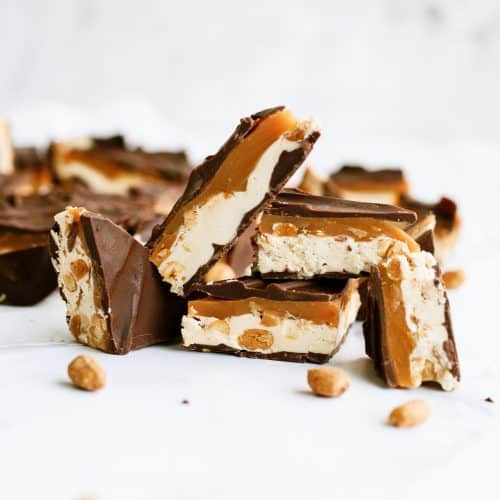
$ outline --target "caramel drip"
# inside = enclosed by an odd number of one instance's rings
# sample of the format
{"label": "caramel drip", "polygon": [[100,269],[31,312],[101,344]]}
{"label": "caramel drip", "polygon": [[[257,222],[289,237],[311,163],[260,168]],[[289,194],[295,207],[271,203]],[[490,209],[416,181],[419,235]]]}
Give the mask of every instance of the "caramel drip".
{"label": "caramel drip", "polygon": [[209,298],[205,298],[189,302],[189,316],[197,316],[214,317],[220,319],[225,319],[229,317],[252,313],[257,311],[261,313],[263,320],[263,325],[268,326],[270,317],[283,319],[289,317],[307,320],[317,324],[327,324],[334,327],[338,326],[340,300],[335,302],[303,301],[277,301],[269,299],[257,298],[234,300],[224,300]]}
{"label": "caramel drip", "polygon": [[158,265],[163,261],[164,253],[160,258],[158,254],[163,250],[170,249],[176,239],[177,232],[184,222],[184,215],[195,207],[202,206],[211,198],[222,193],[229,195],[235,192],[246,190],[248,178],[267,149],[286,132],[294,131],[297,126],[297,121],[289,111],[283,110],[263,118],[253,131],[231,150],[213,177],[199,194],[182,207],[165,228],[161,239],[154,248],[151,257],[152,262]]}
{"label": "caramel drip", "polygon": [[259,228],[260,233],[273,234],[279,236],[295,236],[299,231],[318,236],[350,237],[359,242],[369,241],[378,237],[384,236],[407,243],[409,248],[412,252],[421,250],[418,245],[407,233],[391,222],[370,218],[332,218],[289,216],[263,215]]}
{"label": "caramel drip", "polygon": [[385,338],[387,353],[387,359],[390,360],[395,383],[398,387],[407,388],[412,387],[412,380],[410,366],[410,356],[415,346],[410,330],[407,324],[405,306],[402,296],[400,277],[401,277],[401,262],[397,259],[392,259],[388,265],[380,265],[379,269],[381,277],[381,286],[384,306],[383,321],[384,319],[383,332]]}
{"label": "caramel drip", "polygon": [[5,231],[0,234],[0,254],[8,253],[48,245],[48,233]]}

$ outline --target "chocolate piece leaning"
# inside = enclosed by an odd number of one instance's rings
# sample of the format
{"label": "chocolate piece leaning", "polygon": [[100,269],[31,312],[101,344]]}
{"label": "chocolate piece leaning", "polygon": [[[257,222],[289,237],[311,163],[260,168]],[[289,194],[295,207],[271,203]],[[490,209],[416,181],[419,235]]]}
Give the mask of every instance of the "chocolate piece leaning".
{"label": "chocolate piece leaning", "polygon": [[[191,166],[184,151],[147,152],[139,148],[134,149],[127,146],[122,135],[106,138],[97,138],[87,137],[77,140],[62,142],[56,142],[51,145],[51,154],[52,166],[56,177],[63,182],[70,180],[79,182],[92,191],[104,194],[118,194],[125,195],[132,191],[143,190],[162,194],[162,203],[170,202],[170,208],[181,193],[191,170]],[[163,199],[168,195],[168,200]]]}
{"label": "chocolate piece leaning", "polygon": [[434,204],[427,204],[416,200],[408,196],[402,196],[398,205],[416,212],[419,219],[425,219],[429,213],[434,214],[436,221],[434,233],[435,256],[439,262],[443,262],[450,254],[457,242],[460,234],[461,224],[461,218],[458,212],[457,204],[451,199],[444,197]]}
{"label": "chocolate piece leaning", "polygon": [[164,281],[169,283],[173,292],[180,295],[187,295],[197,283],[201,283],[208,270],[230,250],[239,236],[253,222],[264,207],[274,198],[294,172],[305,159],[319,136],[319,130],[310,122],[300,122],[283,106],[263,111],[243,119],[229,139],[214,156],[209,156],[204,163],[194,170],[184,193],[162,225],[157,230],[148,244],[151,249],[151,260],[157,267]]}
{"label": "chocolate piece leaning", "polygon": [[148,250],[123,229],[104,217],[79,208],[70,207],[55,216],[55,224],[51,234],[51,246],[52,260],[58,275],[58,282],[61,294],[67,305],[67,319],[69,327],[77,341],[109,353],[122,354],[148,345],[175,341],[179,335],[181,318],[186,304],[179,298],[167,291],[148,258]]}
{"label": "chocolate piece leaning", "polygon": [[409,193],[409,185],[401,169],[390,169],[368,170],[360,166],[350,166],[348,165],[331,174],[325,186],[326,193],[330,195],[356,201],[365,202],[384,203],[394,205],[398,205],[401,196]]}
{"label": "chocolate piece leaning", "polygon": [[32,305],[40,301],[53,291],[57,286],[56,275],[50,261],[50,255],[48,246],[50,229],[53,223],[53,215],[64,208],[66,199],[58,193],[53,193],[49,195],[40,196],[36,195],[22,198],[12,198],[8,200],[0,201],[0,303],[15,305]]}
{"label": "chocolate piece leaning", "polygon": [[296,279],[309,279],[315,277],[339,277],[367,275],[373,265],[380,263],[389,250],[396,251],[417,251],[420,247],[403,229],[416,221],[416,216],[413,212],[393,206],[352,201],[329,197],[312,196],[293,190],[284,190],[263,213],[254,242],[256,250],[253,271],[265,278]]}
{"label": "chocolate piece leaning", "polygon": [[416,252],[411,254],[392,255],[386,261],[372,269],[369,289],[368,312],[363,328],[365,339],[366,352],[373,360],[377,371],[389,386],[403,388],[415,388],[426,382],[436,382],[446,391],[454,390],[458,385],[460,378],[458,358],[452,330],[448,298],[440,276],[440,270],[434,257],[429,252]]}
{"label": "chocolate piece leaning", "polygon": [[358,280],[326,280],[283,282],[264,281],[252,278],[242,278],[238,280],[229,280],[197,287],[202,296],[189,301],[187,314],[182,320],[182,333],[184,346],[193,350],[230,353],[243,357],[267,358],[285,361],[325,363],[339,350],[356,316],[359,307]]}

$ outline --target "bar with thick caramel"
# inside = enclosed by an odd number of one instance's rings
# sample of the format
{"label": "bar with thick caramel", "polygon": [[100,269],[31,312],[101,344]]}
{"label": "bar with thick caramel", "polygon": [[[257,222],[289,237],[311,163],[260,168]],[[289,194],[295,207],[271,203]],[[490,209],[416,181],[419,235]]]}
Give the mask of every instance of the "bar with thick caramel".
{"label": "bar with thick caramel", "polygon": [[162,225],[153,236],[149,244],[151,251],[151,261],[156,265],[163,280],[169,284],[173,292],[180,295],[187,295],[197,283],[201,282],[212,265],[226,255],[240,234],[248,227],[261,211],[277,194],[306,157],[319,136],[317,128],[310,122],[298,122],[291,112],[280,106],[260,112],[242,120],[230,138],[215,155],[207,158],[203,164],[193,171],[186,190]]}
{"label": "bar with thick caramel", "polygon": [[182,334],[185,347],[194,350],[231,353],[244,357],[260,357],[280,360],[323,363],[329,360],[339,349],[356,317],[359,306],[358,280],[345,280],[274,282],[251,278],[243,278],[199,286],[196,289],[200,296],[189,301],[187,314],[182,320]]}
{"label": "bar with thick caramel", "polygon": [[122,228],[114,224],[111,220],[81,208],[70,207],[55,216],[55,224],[51,234],[51,251],[53,264],[57,272],[59,288],[67,307],[67,319],[70,330],[77,341],[109,353],[124,354],[131,350],[158,343],[173,342],[178,338],[181,318],[185,307],[183,300],[169,292],[162,283],[153,265],[149,262],[147,249]]}
{"label": "bar with thick caramel", "polygon": [[149,152],[142,149],[128,147],[121,135],[105,138],[84,137],[80,139],[53,143],[51,149],[52,168],[57,179],[61,182],[77,181],[95,193],[125,195],[138,190],[154,193],[159,196],[158,202],[162,207],[162,213],[168,213],[182,191],[191,170],[191,166],[184,151]]}
{"label": "bar with thick caramel", "polygon": [[263,213],[254,242],[255,250],[254,272],[266,278],[297,279],[309,279],[315,277],[341,277],[367,275],[372,265],[380,263],[389,250],[414,251],[419,250],[418,244],[404,231],[405,227],[417,220],[413,212],[393,206],[344,200],[336,198],[313,196],[293,190],[284,190]]}
{"label": "bar with thick caramel", "polygon": [[368,170],[360,166],[354,166],[348,165],[331,174],[325,186],[326,193],[334,196],[356,201],[365,202],[384,203],[394,205],[398,205],[401,196],[409,193],[409,185],[401,169],[388,169]]}
{"label": "bar with thick caramel", "polygon": [[415,388],[426,382],[435,382],[447,391],[453,390],[459,385],[460,375],[457,353],[452,330],[448,298],[442,282],[439,268],[435,258],[428,252],[421,251],[410,254],[395,254],[390,256],[381,264],[373,267],[370,278],[368,310],[364,325],[366,352],[374,360],[375,368],[389,386],[403,388]]}

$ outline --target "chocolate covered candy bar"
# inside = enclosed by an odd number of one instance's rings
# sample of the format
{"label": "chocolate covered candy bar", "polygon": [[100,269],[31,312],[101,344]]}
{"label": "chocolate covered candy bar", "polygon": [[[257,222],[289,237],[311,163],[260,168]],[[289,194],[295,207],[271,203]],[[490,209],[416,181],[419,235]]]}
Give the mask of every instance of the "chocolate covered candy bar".
{"label": "chocolate covered candy bar", "polygon": [[215,155],[207,158],[204,163],[193,171],[184,193],[159,229],[153,236],[149,244],[151,248],[151,260],[157,267],[164,281],[170,284],[172,292],[181,295],[188,295],[194,285],[201,282],[212,265],[226,255],[239,235],[249,226],[268,202],[273,199],[289,178],[305,159],[320,134],[311,122],[298,122],[291,112],[281,107],[260,112],[242,120],[230,138]]}
{"label": "chocolate covered candy bar", "polygon": [[408,196],[402,196],[398,205],[416,212],[419,218],[425,220],[429,213],[434,214],[436,221],[434,231],[435,256],[439,262],[442,262],[448,257],[458,240],[461,227],[461,220],[456,203],[450,199],[444,197],[434,204],[427,204],[416,200]]}
{"label": "chocolate covered candy bar", "polygon": [[368,170],[360,166],[345,166],[330,175],[325,187],[328,194],[334,196],[356,201],[365,202],[383,203],[397,205],[401,196],[409,193],[409,186],[401,169],[390,169]]}
{"label": "chocolate covered candy bar", "polygon": [[420,250],[417,243],[404,231],[404,227],[416,221],[414,212],[392,206],[351,201],[328,197],[312,196],[292,190],[285,190],[277,198],[263,213],[255,240],[256,253],[254,267],[254,272],[264,277],[306,279],[318,276],[328,277],[357,276],[369,273],[371,266],[380,262],[390,249],[410,251]]}
{"label": "chocolate covered candy bar", "polygon": [[40,301],[56,288],[56,276],[50,261],[49,247],[49,231],[53,223],[53,215],[63,208],[66,200],[61,194],[54,193],[49,195],[20,198],[12,198],[8,200],[0,201],[0,303],[16,305],[31,305]]}
{"label": "chocolate covered candy bar", "polygon": [[[181,193],[191,169],[186,155],[184,151],[170,152],[147,152],[139,148],[135,149],[128,148],[122,135],[103,139],[87,137],[79,140],[52,143],[51,154],[53,168],[56,176],[60,181],[76,180],[92,191],[105,194],[118,194],[125,195],[134,190],[153,190],[158,193],[163,191],[163,197],[168,196],[171,207]],[[161,203],[167,203],[163,198]]]}
{"label": "chocolate covered candy bar", "polygon": [[256,357],[290,361],[323,363],[329,360],[339,349],[356,317],[359,306],[358,280],[328,281],[267,282],[252,278],[237,279],[196,287],[204,296],[188,302],[188,311],[182,322],[182,334],[185,347],[195,350],[232,353],[244,357]]}
{"label": "chocolate covered candy bar", "polygon": [[390,387],[411,388],[417,387],[426,382],[437,382],[446,392],[455,389],[460,379],[458,359],[451,324],[448,298],[440,276],[440,270],[434,257],[429,252],[417,252],[410,254],[392,255],[380,265],[373,267],[370,278],[368,312],[364,325],[366,352],[373,359],[377,371]]}
{"label": "chocolate covered candy bar", "polygon": [[108,219],[80,208],[68,208],[55,216],[56,223],[51,233],[51,245],[52,261],[57,272],[60,292],[67,305],[67,319],[69,327],[77,341],[109,353],[124,354],[134,349],[154,344],[174,341],[178,337],[184,306],[183,300],[169,293],[149,261],[147,249],[123,229]]}

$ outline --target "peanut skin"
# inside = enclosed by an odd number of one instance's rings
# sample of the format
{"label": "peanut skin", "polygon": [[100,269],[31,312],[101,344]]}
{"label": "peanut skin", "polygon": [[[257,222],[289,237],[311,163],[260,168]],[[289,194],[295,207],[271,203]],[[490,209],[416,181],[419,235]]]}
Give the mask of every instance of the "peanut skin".
{"label": "peanut skin", "polygon": [[430,406],[425,400],[412,400],[394,409],[389,416],[388,421],[389,424],[396,427],[415,427],[424,423],[430,417]]}
{"label": "peanut skin", "polygon": [[348,375],[341,369],[333,367],[321,367],[323,368],[312,369],[308,371],[308,383],[313,393],[322,397],[339,397],[349,389],[350,383]]}
{"label": "peanut skin", "polygon": [[95,391],[101,389],[106,384],[106,375],[104,370],[96,360],[90,356],[84,355],[80,355],[71,362],[68,367],[68,375],[74,385],[81,389],[89,391]]}

